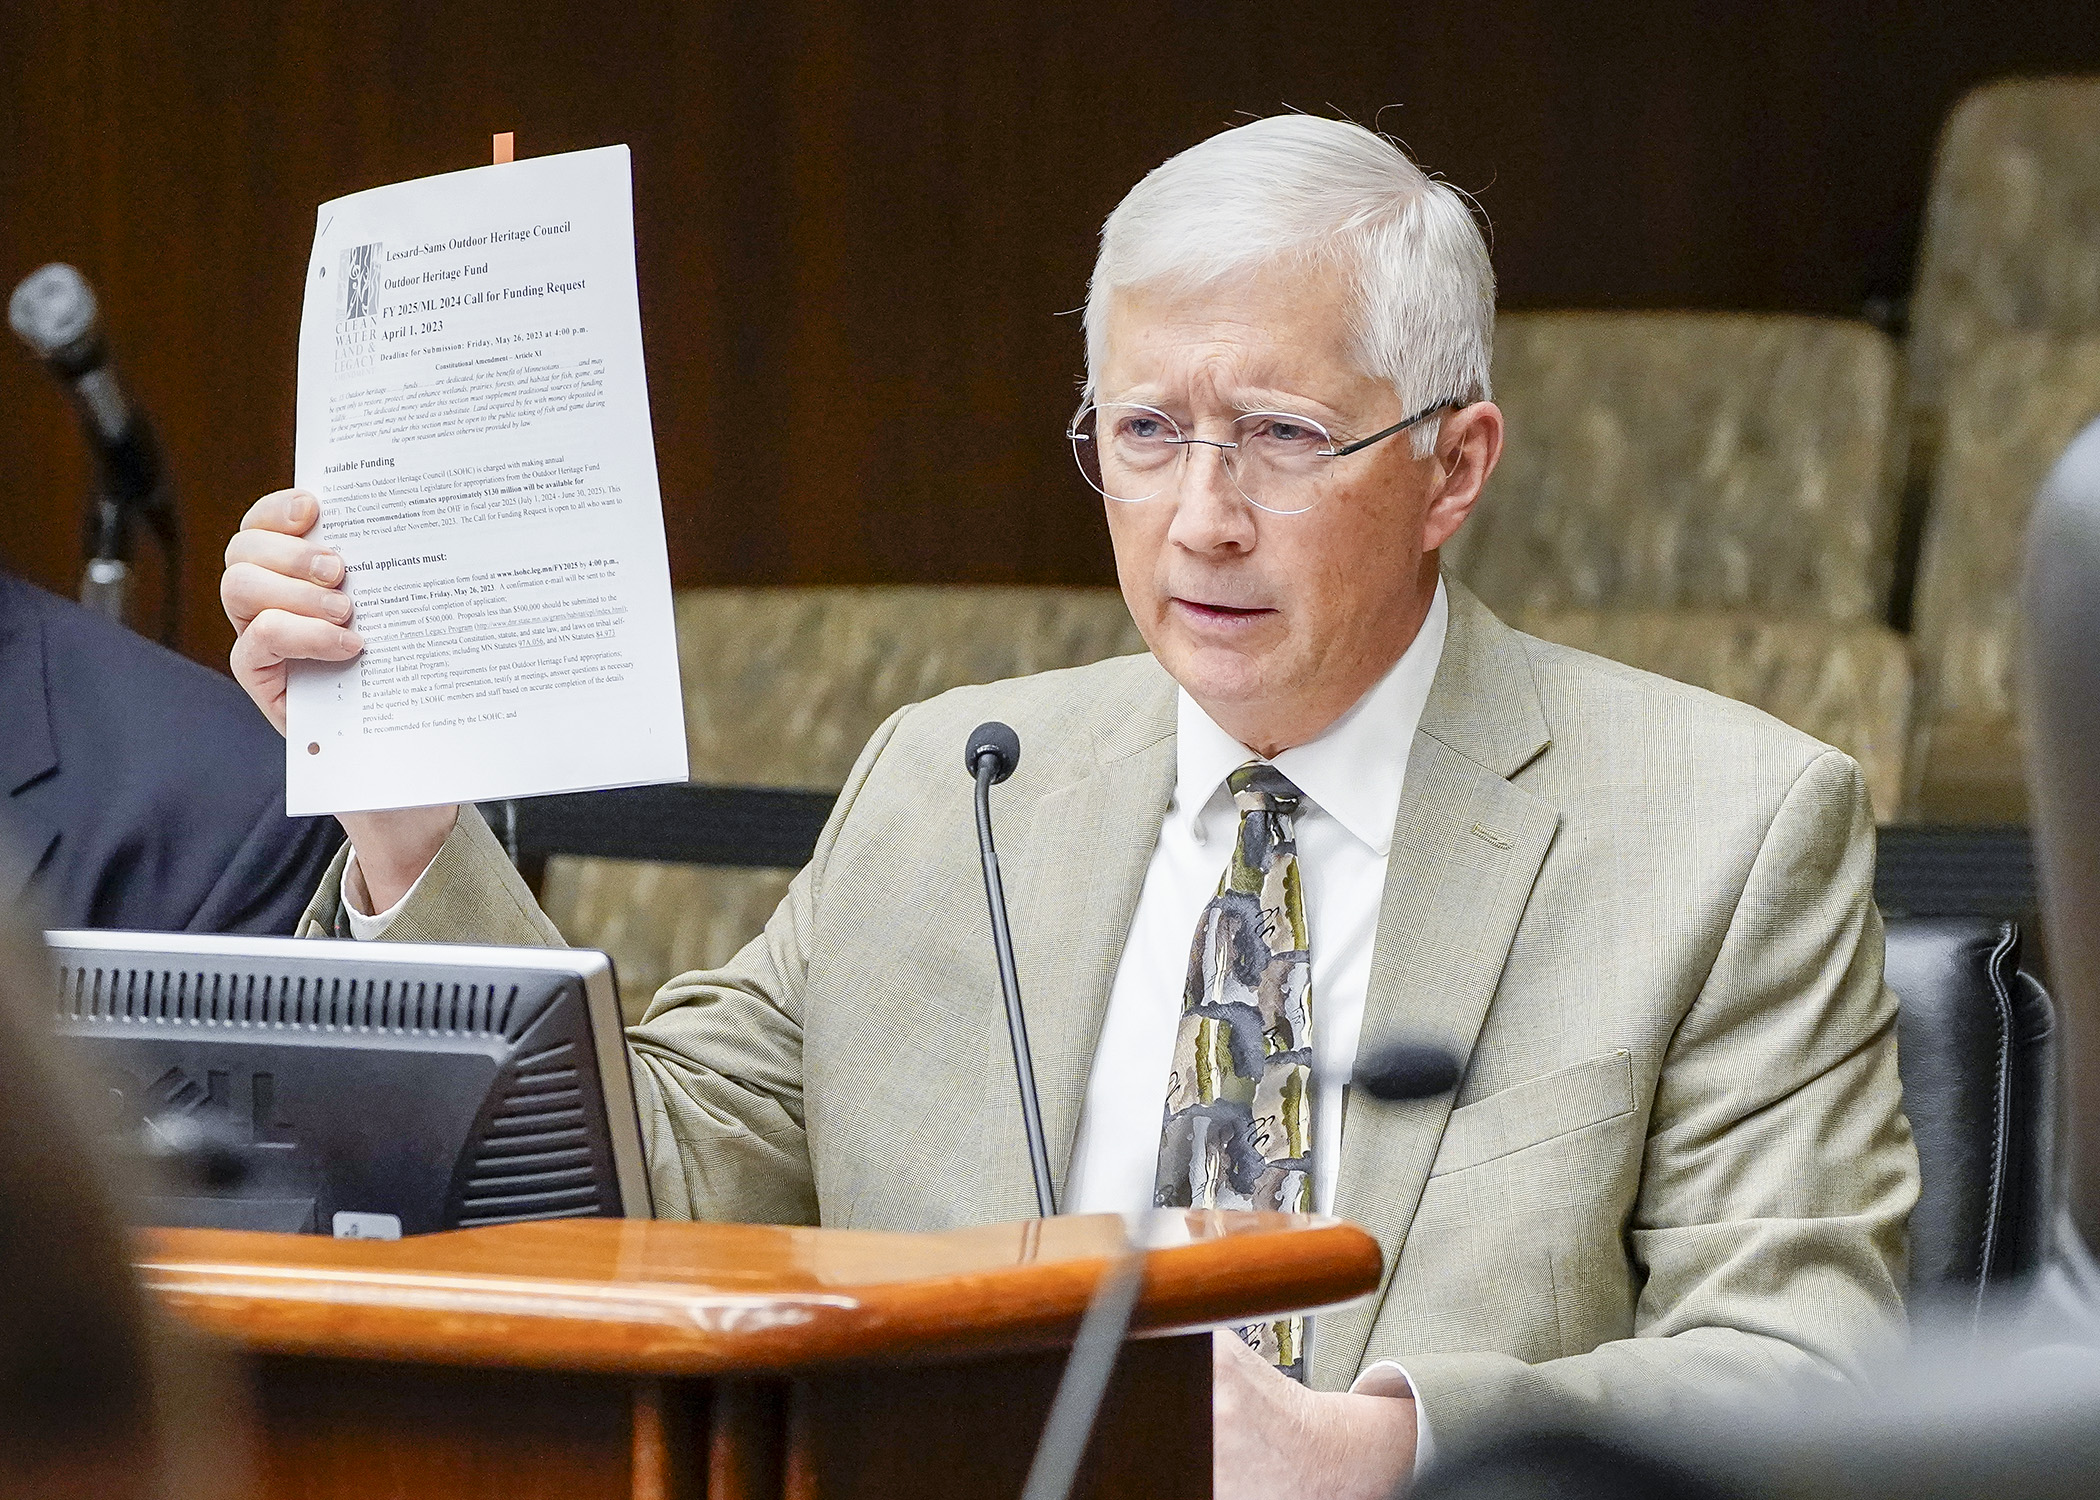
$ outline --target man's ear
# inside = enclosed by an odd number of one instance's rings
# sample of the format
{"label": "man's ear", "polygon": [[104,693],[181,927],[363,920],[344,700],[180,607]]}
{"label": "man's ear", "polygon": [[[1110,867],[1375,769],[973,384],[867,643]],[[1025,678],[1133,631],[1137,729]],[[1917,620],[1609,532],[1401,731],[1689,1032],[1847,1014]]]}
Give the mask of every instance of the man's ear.
{"label": "man's ear", "polygon": [[1424,518],[1423,553],[1432,553],[1448,542],[1470,515],[1503,449],[1503,421],[1501,411],[1491,402],[1481,400],[1444,417],[1440,425],[1434,459],[1443,475],[1434,488]]}

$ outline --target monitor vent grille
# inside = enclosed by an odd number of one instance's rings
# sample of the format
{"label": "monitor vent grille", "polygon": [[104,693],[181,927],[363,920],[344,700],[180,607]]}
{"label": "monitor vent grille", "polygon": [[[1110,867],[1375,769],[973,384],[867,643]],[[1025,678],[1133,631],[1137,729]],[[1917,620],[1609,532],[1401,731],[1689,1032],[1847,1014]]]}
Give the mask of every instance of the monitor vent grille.
{"label": "monitor vent grille", "polygon": [[172,1022],[419,1035],[485,1035],[511,1037],[528,1023],[535,1007],[521,1007],[519,986],[423,979],[257,972],[231,974],[163,966],[60,965],[59,1019],[63,1022]]}
{"label": "monitor vent grille", "polygon": [[517,1060],[514,1073],[494,1108],[465,1180],[458,1222],[461,1227],[530,1220],[604,1215],[607,1211],[596,1169],[573,1043],[564,1042]]}

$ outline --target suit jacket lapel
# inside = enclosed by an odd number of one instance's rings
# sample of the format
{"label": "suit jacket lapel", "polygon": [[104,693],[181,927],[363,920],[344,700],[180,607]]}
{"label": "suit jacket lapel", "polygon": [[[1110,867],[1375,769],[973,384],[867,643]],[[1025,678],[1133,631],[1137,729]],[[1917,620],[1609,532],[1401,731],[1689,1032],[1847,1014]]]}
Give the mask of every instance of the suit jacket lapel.
{"label": "suit jacket lapel", "polygon": [[1016,954],[1052,1171],[1061,1196],[1109,995],[1144,879],[1171,796],[1175,777],[1174,683],[1157,668],[1134,683],[1126,701],[1102,705],[1089,766],[1037,797],[1023,839],[1016,841],[1009,891],[1014,913]]}
{"label": "suit jacket lapel", "polygon": [[[1411,750],[1390,856],[1366,1000],[1360,1056],[1401,1040],[1442,1046],[1465,1064],[1485,1020],[1509,947],[1558,822],[1558,811],[1508,780],[1550,745],[1550,737],[1523,642],[1457,584],[1450,584],[1451,620],[1442,659]],[[1314,1384],[1320,1388],[1346,1387],[1359,1365],[1452,1108],[1452,1097],[1389,1105],[1352,1090],[1345,1115],[1335,1212],[1374,1233],[1384,1252],[1384,1274],[1376,1296],[1319,1318],[1313,1340]]]}
{"label": "suit jacket lapel", "polygon": [[59,758],[49,713],[46,660],[41,624],[34,613],[13,596],[27,587],[0,577],[0,704],[7,705],[10,720],[0,738],[0,795],[7,799],[0,817],[0,839],[8,846],[0,855],[0,906],[18,904],[30,879],[45,860],[60,831],[56,823],[20,795],[59,766]]}

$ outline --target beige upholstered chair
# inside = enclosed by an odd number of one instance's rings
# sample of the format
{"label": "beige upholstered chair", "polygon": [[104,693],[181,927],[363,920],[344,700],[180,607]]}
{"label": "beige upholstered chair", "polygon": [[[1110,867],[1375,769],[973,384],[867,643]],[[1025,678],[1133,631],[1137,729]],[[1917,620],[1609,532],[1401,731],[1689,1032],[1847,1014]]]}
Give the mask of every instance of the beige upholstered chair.
{"label": "beige upholstered chair", "polygon": [[2051,333],[2067,337],[2100,333],[2100,77],[2002,81],[1971,92],[1952,111],[1942,132],[1928,205],[1911,316],[1910,384],[1929,458],[1940,412],[1961,374],[1991,341],[2011,333]]}
{"label": "beige upholstered chair", "polygon": [[1966,352],[1962,368],[1951,373],[1945,401],[1943,434],[1921,559],[1914,632],[1920,682],[1911,763],[1910,815],[1925,821],[1981,822],[2021,821],[2026,811],[2014,673],[2019,646],[2018,592],[2026,521],[2036,490],[2073,436],[2100,411],[2100,337],[2070,339],[2030,334],[2005,336]]}
{"label": "beige upholstered chair", "polygon": [[1525,612],[1514,622],[1529,633],[1688,683],[1750,704],[1854,756],[1864,769],[1878,822],[1893,821],[1901,803],[1911,700],[1911,665],[1905,641],[1875,622],[1837,623],[1749,611],[1703,610],[1538,610]]}
{"label": "beige upholstered chair", "polygon": [[[711,784],[838,789],[866,740],[893,710],[958,685],[987,682],[1144,650],[1143,642],[1114,588],[983,587],[706,588],[680,593],[676,607],[692,780]],[[611,952],[630,1014],[674,974],[722,962],[758,932],[785,891],[791,872],[560,858],[550,861],[543,892],[545,909],[571,941]]]}
{"label": "beige upholstered chair", "polygon": [[1494,369],[1496,398],[1509,417],[1506,453],[1477,511],[1446,558],[1486,602],[1509,617],[1533,608],[1758,609],[1846,622],[1880,618],[1886,602],[1893,552],[1897,356],[1889,339],[1865,324],[1802,317],[1735,314],[1569,312],[1507,314],[1498,323]]}

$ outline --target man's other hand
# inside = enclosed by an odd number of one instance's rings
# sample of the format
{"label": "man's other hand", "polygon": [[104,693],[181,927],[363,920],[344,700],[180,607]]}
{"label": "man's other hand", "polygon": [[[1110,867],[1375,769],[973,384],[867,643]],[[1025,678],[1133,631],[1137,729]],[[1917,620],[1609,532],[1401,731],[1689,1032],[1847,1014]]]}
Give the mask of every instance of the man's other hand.
{"label": "man's other hand", "polygon": [[[238,636],[229,657],[233,675],[281,734],[284,730],[288,668],[294,660],[345,662],[362,652],[365,642],[351,626],[354,607],[344,587],[346,572],[341,558],[311,537],[321,512],[317,498],[301,490],[281,490],[253,504],[226,549],[221,585],[222,605]],[[449,806],[340,815],[355,850],[365,898],[374,914],[393,905],[430,863],[456,823],[457,808]]]}
{"label": "man's other hand", "polygon": [[1411,1473],[1416,1447],[1415,1402],[1405,1397],[1312,1392],[1278,1372],[1229,1331],[1214,1334],[1214,1491],[1219,1500],[1268,1500],[1287,1495],[1315,1495],[1336,1500],[1386,1500]]}

